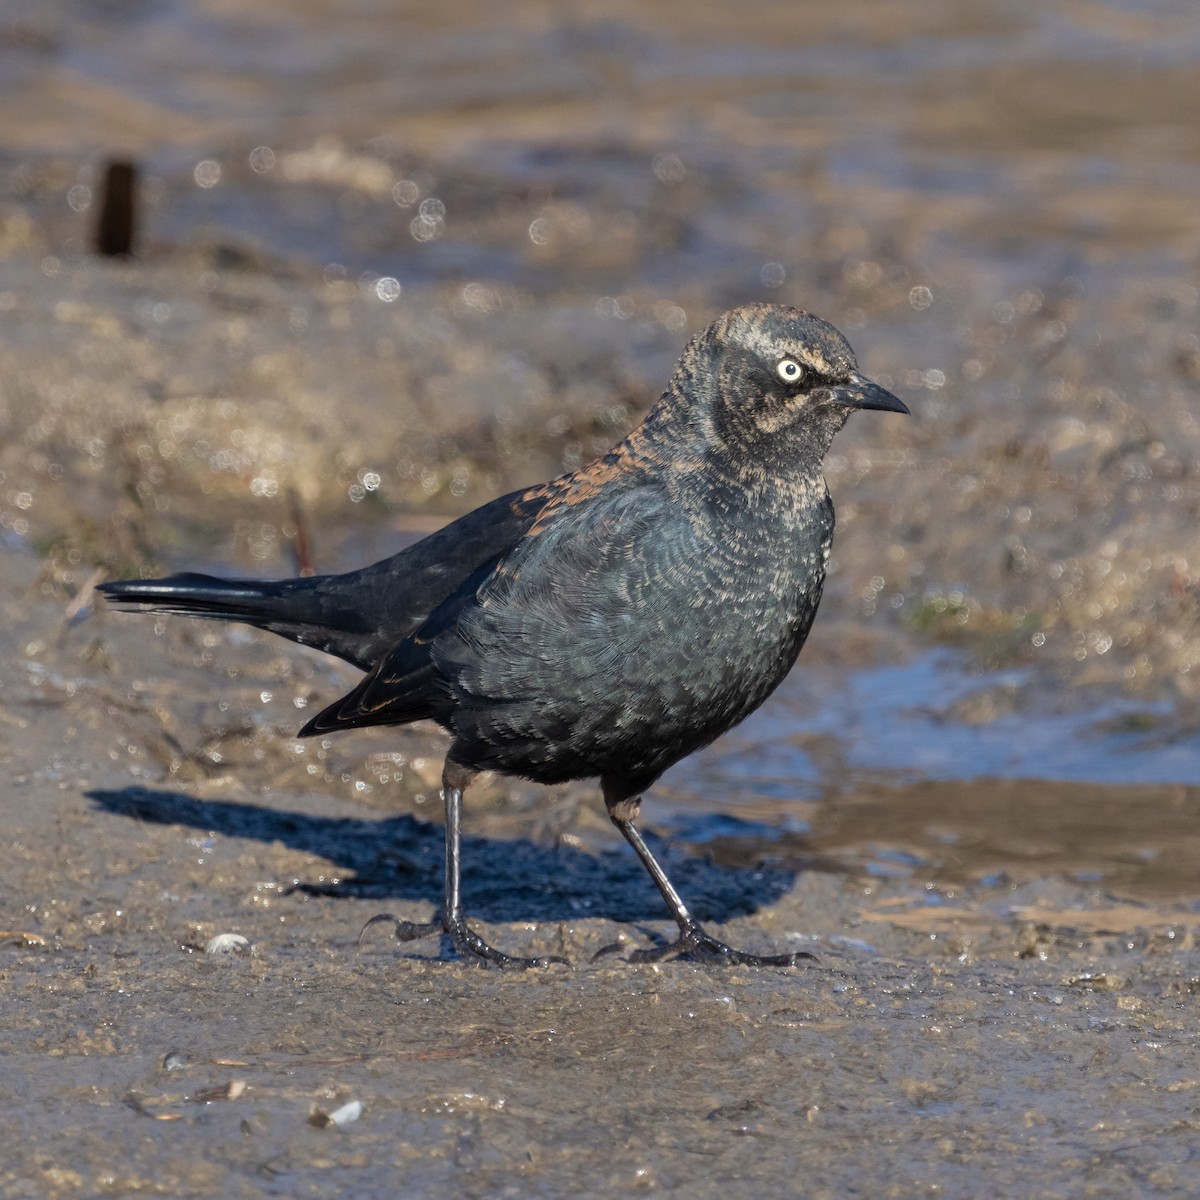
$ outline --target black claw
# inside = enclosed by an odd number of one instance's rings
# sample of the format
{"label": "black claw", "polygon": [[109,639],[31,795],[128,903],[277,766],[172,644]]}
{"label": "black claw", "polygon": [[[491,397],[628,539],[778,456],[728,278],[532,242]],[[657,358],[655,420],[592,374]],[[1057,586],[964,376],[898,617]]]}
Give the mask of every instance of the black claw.
{"label": "black claw", "polygon": [[625,942],[618,941],[607,945],[603,947],[594,953],[589,961],[594,963],[605,957],[615,955],[619,955],[625,948]]}
{"label": "black claw", "polygon": [[[631,951],[627,961],[638,963],[668,961],[681,958],[717,965],[744,965],[762,967],[785,967],[798,965],[802,960],[819,961],[815,955],[804,951],[774,955],[758,955],[740,951],[712,937],[697,924],[684,928],[679,938],[668,944]],[[600,953],[609,952],[617,947],[606,947]]]}
{"label": "black claw", "polygon": [[362,928],[357,941],[361,943],[368,929],[378,923],[391,923],[394,928],[393,932],[396,940],[403,941],[417,940],[443,932],[443,926],[440,919],[422,923],[415,923],[400,919],[389,913],[380,913],[369,919]]}
{"label": "black claw", "polygon": [[466,925],[466,921],[459,921],[446,929],[454,948],[464,960],[492,963],[502,968],[523,968],[545,967],[553,963],[570,965],[567,959],[559,956],[542,956],[530,958],[510,955],[497,949],[486,942]]}

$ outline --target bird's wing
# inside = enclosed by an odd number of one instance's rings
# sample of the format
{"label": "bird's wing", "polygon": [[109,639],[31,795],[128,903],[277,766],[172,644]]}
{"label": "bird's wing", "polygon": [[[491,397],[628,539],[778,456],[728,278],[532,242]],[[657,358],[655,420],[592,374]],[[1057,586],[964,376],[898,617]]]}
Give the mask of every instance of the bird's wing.
{"label": "bird's wing", "polygon": [[276,581],[220,579],[192,572],[153,580],[118,580],[100,584],[100,590],[114,603],[129,608],[243,622],[340,657],[368,671],[415,629],[485,563],[490,564],[521,540],[554,493],[557,481],[498,498],[383,561],[345,574]]}
{"label": "bird's wing", "polygon": [[553,494],[554,482],[507,494],[476,509],[393,556],[362,569],[345,574],[294,582],[298,590],[310,585],[319,606],[319,621],[325,629],[339,631],[336,648],[327,643],[321,647],[372,671],[393,648],[420,628],[445,601],[452,601],[484,567],[488,572],[497,559],[517,546]]}
{"label": "bird's wing", "polygon": [[686,524],[660,488],[647,482],[595,494],[574,504],[556,495],[520,541],[469,576],[347,696],[308,723],[303,735],[363,725],[399,723],[447,712],[458,705],[504,704],[545,688],[565,658],[577,662],[581,653],[591,656],[600,672],[624,655],[637,653],[639,641],[662,632],[667,615],[655,616],[655,591],[674,560],[687,554]]}

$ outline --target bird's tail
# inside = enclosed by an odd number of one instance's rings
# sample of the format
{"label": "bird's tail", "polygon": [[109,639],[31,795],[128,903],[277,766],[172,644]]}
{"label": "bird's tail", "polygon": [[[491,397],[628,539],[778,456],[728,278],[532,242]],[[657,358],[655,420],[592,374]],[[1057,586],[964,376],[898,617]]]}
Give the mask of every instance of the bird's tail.
{"label": "bird's tail", "polygon": [[379,634],[370,627],[370,613],[364,614],[341,602],[339,586],[347,577],[328,576],[278,581],[222,579],[198,573],[183,573],[154,580],[123,580],[101,583],[98,588],[110,601],[125,609],[241,622],[341,657],[365,669],[372,664]]}
{"label": "bird's tail", "polygon": [[197,573],[182,573],[154,580],[121,580],[102,583],[97,587],[108,599],[121,607],[168,614],[190,615],[258,624],[284,615],[279,609],[287,598],[283,582],[226,580]]}

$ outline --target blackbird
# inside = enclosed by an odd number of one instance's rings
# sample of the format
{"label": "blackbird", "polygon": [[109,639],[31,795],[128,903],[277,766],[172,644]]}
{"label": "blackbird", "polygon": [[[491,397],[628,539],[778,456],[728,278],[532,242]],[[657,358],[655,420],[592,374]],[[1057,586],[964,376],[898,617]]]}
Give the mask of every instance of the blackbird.
{"label": "blackbird", "polygon": [[680,929],[676,941],[632,955],[642,961],[683,955],[726,963],[785,965],[809,954],[758,956],[733,949],[709,935],[689,911],[634,824],[643,794],[666,769],[743,720],[769,696],[794,665],[818,608],[834,527],[834,512],[821,467],[833,437],[855,408],[907,413],[903,402],[860,373],[848,342],[832,325],[794,307],[760,304],[727,311],[688,343],[662,396],[639,426],[606,455],[576,471],[496,499],[386,560],[350,573],[279,581],[225,580],[195,573],[101,584],[104,594],[124,606],[247,623],[347,660],[367,673],[353,690],[308,721],[298,736],[432,719],[451,735],[442,775],[446,830],[443,908],[429,924],[395,921],[401,940],[446,932],[461,957],[508,966],[541,965],[551,960],[513,957],[487,944],[467,923],[460,898],[461,812],[464,791],[481,771],[496,771],[548,784],[598,776],[608,814],[648,870]]}

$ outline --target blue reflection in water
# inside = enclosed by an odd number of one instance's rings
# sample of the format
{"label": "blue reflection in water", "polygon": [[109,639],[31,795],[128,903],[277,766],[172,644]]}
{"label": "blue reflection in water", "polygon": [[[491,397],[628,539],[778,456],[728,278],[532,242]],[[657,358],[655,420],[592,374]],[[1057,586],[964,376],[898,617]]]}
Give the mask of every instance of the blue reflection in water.
{"label": "blue reflection in water", "polygon": [[[1021,670],[986,673],[971,672],[964,656],[937,650],[903,664],[840,674],[833,668],[798,669],[765,707],[705,752],[673,768],[667,784],[714,798],[720,789],[745,789],[762,798],[816,799],[850,783],[854,774],[889,775],[896,784],[922,779],[1022,778],[1119,784],[1200,782],[1200,733],[1171,726],[1171,705],[1140,702],[1120,693],[1098,703],[1093,690],[1064,695],[1060,711],[1052,711],[1042,698],[1025,697],[1033,673]],[[973,697],[998,696],[997,713],[986,720],[964,720],[959,709],[971,711]]]}

